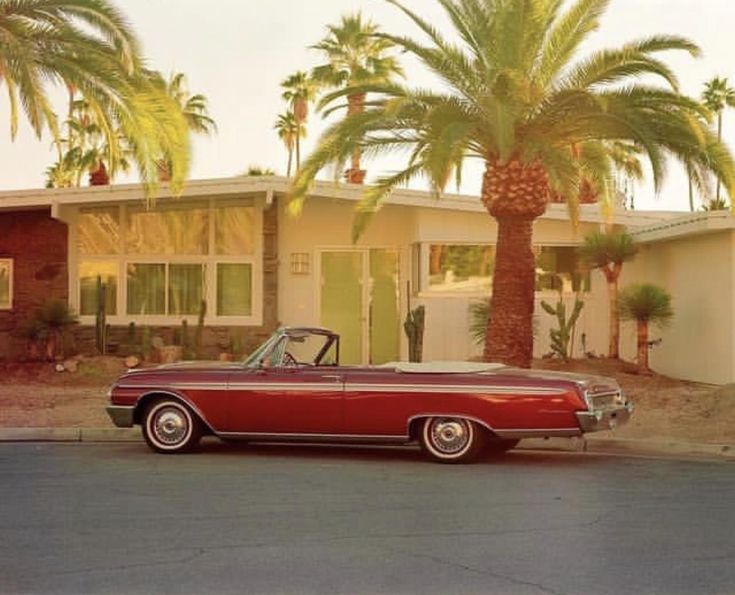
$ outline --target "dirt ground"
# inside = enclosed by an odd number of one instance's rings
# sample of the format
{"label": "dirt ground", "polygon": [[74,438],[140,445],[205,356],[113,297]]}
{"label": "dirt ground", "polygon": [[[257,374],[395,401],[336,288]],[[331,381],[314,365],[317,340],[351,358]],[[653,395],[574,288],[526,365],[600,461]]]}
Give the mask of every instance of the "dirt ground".
{"label": "dirt ground", "polygon": [[[534,362],[534,367],[602,375],[616,378],[629,398],[635,403],[636,409],[630,422],[614,431],[598,434],[621,438],[666,439],[689,442],[716,443],[735,443],[735,385],[720,387],[676,380],[659,375],[643,376],[635,374],[632,364],[610,360],[578,360],[568,363],[546,360]],[[0,364],[0,427],[113,427],[104,410],[106,389],[125,368],[117,358],[94,358],[81,362],[77,373],[57,373],[51,364]]]}

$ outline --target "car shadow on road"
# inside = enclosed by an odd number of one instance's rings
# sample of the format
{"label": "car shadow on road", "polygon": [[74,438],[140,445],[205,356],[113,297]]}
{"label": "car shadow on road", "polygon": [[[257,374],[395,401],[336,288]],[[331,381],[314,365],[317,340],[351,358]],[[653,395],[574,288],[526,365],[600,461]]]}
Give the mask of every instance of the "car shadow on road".
{"label": "car shadow on road", "polygon": [[[288,458],[296,460],[331,460],[373,462],[392,462],[437,464],[424,456],[418,446],[352,445],[331,444],[257,443],[222,442],[216,439],[205,439],[198,450],[191,456],[206,456],[216,458],[227,458],[235,456],[266,458]],[[474,465],[490,465],[535,466],[541,464],[545,466],[576,467],[598,464],[599,456],[590,454],[546,451],[536,451],[519,449],[499,456],[486,455],[480,458]]]}

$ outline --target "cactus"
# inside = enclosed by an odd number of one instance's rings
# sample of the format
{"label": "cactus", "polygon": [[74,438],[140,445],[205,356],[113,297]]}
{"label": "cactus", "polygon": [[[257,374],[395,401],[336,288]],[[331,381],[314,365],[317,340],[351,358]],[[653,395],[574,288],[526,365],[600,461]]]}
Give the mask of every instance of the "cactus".
{"label": "cactus", "polygon": [[150,360],[152,353],[153,349],[152,340],[152,333],[151,328],[146,326],[142,328],[141,347],[141,354],[144,360]]}
{"label": "cactus", "polygon": [[102,282],[102,278],[98,275],[97,280],[97,309],[95,319],[95,338],[97,351],[102,355],[106,355],[107,351],[107,345],[108,327],[106,319],[106,285]]}
{"label": "cactus", "polygon": [[577,297],[571,313],[567,319],[566,306],[560,296],[555,308],[545,301],[540,302],[542,307],[548,314],[556,317],[558,329],[550,329],[551,348],[554,355],[566,361],[570,358],[570,344],[574,331],[575,326],[585,303]]}
{"label": "cactus", "polygon": [[197,327],[195,333],[195,345],[194,347],[197,359],[203,359],[203,337],[204,325],[207,309],[207,304],[206,300],[201,300],[197,323]]}
{"label": "cactus", "polygon": [[423,341],[425,321],[425,307],[422,305],[408,312],[404,325],[404,330],[408,340],[409,354],[409,361],[414,362],[421,362],[423,353]]}

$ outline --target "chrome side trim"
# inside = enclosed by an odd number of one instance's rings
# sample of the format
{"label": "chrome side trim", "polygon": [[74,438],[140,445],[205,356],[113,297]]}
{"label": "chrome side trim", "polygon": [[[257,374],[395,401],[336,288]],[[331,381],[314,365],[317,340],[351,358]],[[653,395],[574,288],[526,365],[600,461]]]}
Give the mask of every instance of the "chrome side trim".
{"label": "chrome side trim", "polygon": [[355,384],[347,382],[345,386],[345,391],[386,392],[436,393],[452,393],[475,392],[501,394],[528,394],[551,395],[562,395],[568,392],[562,389],[521,386],[469,385],[400,384]]}
{"label": "chrome side trim", "polygon": [[[341,382],[283,383],[255,383],[174,383],[166,386],[176,390],[200,390],[207,391],[212,390],[245,389],[272,391],[288,391],[301,392],[307,390],[316,390],[332,392],[345,391],[428,393],[465,393],[463,392],[502,394],[564,395],[567,391],[560,389],[522,386],[517,387],[484,385],[475,385],[391,384],[345,384]],[[156,389],[156,385],[118,385],[119,389]]]}
{"label": "chrome side trim", "polygon": [[216,436],[224,438],[235,438],[265,441],[289,441],[293,440],[304,441],[312,440],[314,441],[337,442],[377,442],[404,443],[410,440],[409,435],[375,435],[353,434],[297,433],[272,433],[250,432],[216,432]]}

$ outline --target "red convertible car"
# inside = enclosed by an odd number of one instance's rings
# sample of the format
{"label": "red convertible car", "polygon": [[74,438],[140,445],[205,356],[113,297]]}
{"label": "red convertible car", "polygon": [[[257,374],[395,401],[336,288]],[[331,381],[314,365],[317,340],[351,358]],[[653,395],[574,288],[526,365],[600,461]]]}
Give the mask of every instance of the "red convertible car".
{"label": "red convertible car", "polygon": [[110,388],[108,412],[117,427],[131,427],[139,423],[148,446],[160,453],[190,451],[204,434],[249,441],[317,441],[408,444],[418,441],[428,456],[439,462],[467,462],[484,451],[505,452],[527,437],[577,436],[590,431],[605,430],[627,421],[633,409],[614,380],[598,377],[518,369],[497,364],[454,362],[417,364],[395,363],[369,367],[339,366],[339,336],[329,330],[314,328],[281,328],[243,363],[190,362],[127,372]]}

